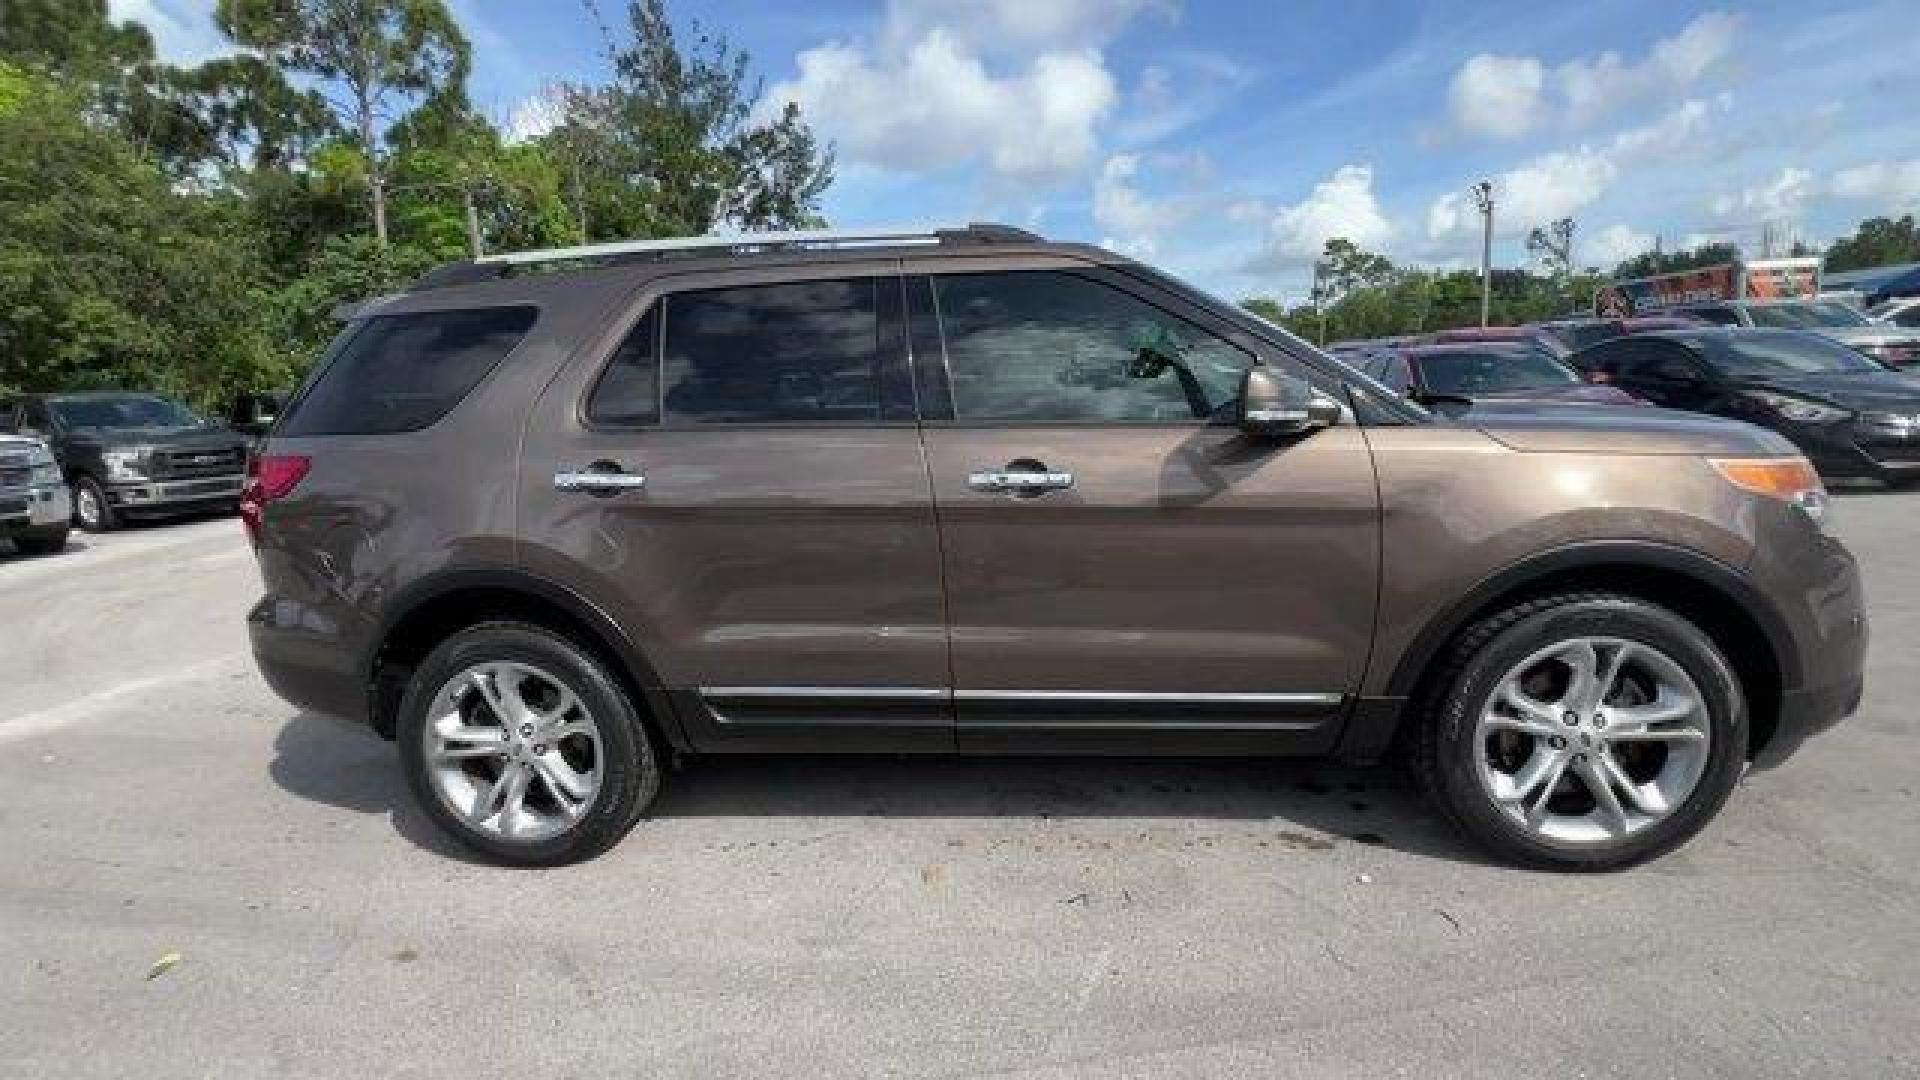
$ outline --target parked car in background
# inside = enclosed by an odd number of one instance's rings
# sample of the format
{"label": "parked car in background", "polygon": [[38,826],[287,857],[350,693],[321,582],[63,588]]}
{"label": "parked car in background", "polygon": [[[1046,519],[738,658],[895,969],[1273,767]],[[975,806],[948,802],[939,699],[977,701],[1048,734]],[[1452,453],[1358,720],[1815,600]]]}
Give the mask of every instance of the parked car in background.
{"label": "parked car in background", "polygon": [[30,555],[49,554],[64,549],[69,536],[72,512],[69,492],[52,452],[41,439],[0,433],[0,540],[11,540],[20,553]]}
{"label": "parked car in background", "polygon": [[1585,382],[1571,368],[1530,345],[1495,342],[1420,345],[1366,355],[1357,366],[1387,387],[1423,405],[1491,400],[1640,405],[1638,399],[1614,387]]}
{"label": "parked car in background", "polygon": [[1562,356],[1577,350],[1623,334],[1655,329],[1681,329],[1701,324],[1697,320],[1681,315],[1657,315],[1616,318],[1583,318],[1552,320],[1526,324],[1551,336],[1561,347],[1556,354]]}
{"label": "parked car in background", "polygon": [[248,463],[248,439],[236,431],[207,422],[179,402],[153,393],[27,394],[0,406],[0,430],[33,435],[48,442],[72,490],[75,516],[82,529],[97,532],[112,530],[127,518],[172,516],[237,509]]}
{"label": "parked car in background", "polygon": [[1557,334],[1537,324],[1518,326],[1496,326],[1451,328],[1437,331],[1426,337],[1426,344],[1495,343],[1531,347],[1550,357],[1558,357],[1570,351],[1564,340]]}
{"label": "parked car in background", "polygon": [[270,685],[298,707],[358,717],[398,743],[400,767],[428,816],[462,842],[500,862],[548,866],[600,853],[633,828],[657,796],[670,754],[859,752],[896,753],[1291,754],[1374,760],[1398,744],[1446,817],[1495,852],[1535,866],[1592,869],[1626,866],[1682,844],[1719,812],[1750,763],[1766,766],[1853,710],[1861,695],[1866,629],[1854,559],[1824,530],[1821,482],[1786,440],[1756,427],[1660,410],[1511,406],[1451,419],[1416,408],[1290,334],[1123,256],[995,225],[927,233],[711,237],[499,256],[445,267],[357,316],[268,436],[244,510],[267,593],[248,616],[254,654]]}
{"label": "parked car in background", "polygon": [[1830,338],[1899,368],[1920,363],[1920,331],[1876,323],[1847,303],[1826,301],[1715,302],[1687,305],[1674,309],[1702,322],[1722,326],[1804,330]]}
{"label": "parked car in background", "polygon": [[1824,475],[1897,483],[1920,476],[1920,382],[1828,338],[1806,331],[1734,328],[1705,328],[1696,330],[1648,332],[1605,342],[1575,354],[1568,361],[1581,371],[1659,405],[1739,419],[1773,429],[1793,441]]}
{"label": "parked car in background", "polygon": [[286,394],[257,392],[238,395],[232,402],[228,416],[228,426],[256,440],[263,438],[267,433],[283,408],[286,400]]}
{"label": "parked car in background", "polygon": [[1888,300],[1869,309],[1866,315],[1876,323],[1920,330],[1920,296],[1910,296]]}

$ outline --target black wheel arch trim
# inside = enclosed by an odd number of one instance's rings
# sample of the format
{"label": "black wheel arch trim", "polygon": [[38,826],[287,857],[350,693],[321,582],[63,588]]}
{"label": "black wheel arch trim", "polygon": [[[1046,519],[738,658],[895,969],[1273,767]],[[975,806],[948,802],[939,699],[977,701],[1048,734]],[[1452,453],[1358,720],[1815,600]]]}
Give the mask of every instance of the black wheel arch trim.
{"label": "black wheel arch trim", "polygon": [[657,671],[643,651],[600,606],[574,589],[523,568],[502,564],[473,563],[442,569],[413,582],[386,605],[359,666],[368,687],[374,685],[382,653],[393,630],[429,604],[456,593],[475,591],[518,592],[553,605],[585,625],[611,650],[645,700],[635,704],[653,710],[662,733],[680,749],[685,746],[684,735]]}
{"label": "black wheel arch trim", "polygon": [[1384,692],[1392,697],[1409,698],[1444,646],[1480,611],[1501,596],[1525,589],[1530,584],[1570,570],[1608,567],[1657,569],[1685,575],[1729,598],[1759,627],[1767,641],[1784,690],[1804,685],[1804,670],[1785,618],[1742,571],[1716,558],[1691,549],[1654,541],[1585,541],[1547,550],[1517,561],[1484,578],[1425,625],[1398,660]]}

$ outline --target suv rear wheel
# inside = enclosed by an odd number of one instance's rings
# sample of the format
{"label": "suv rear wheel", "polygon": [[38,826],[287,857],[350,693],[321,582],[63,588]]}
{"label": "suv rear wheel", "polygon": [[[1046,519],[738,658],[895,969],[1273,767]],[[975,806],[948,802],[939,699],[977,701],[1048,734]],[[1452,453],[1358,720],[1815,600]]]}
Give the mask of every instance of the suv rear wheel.
{"label": "suv rear wheel", "polygon": [[440,644],[415,671],[401,702],[396,733],[408,779],[423,807],[436,822],[466,845],[499,862],[531,866],[559,865],[587,858],[612,846],[634,826],[658,792],[659,768],[643,722],[620,685],[597,659],[570,641],[533,625],[497,621],[466,629]]}
{"label": "suv rear wheel", "polygon": [[1746,705],[1737,679],[1716,645],[1702,630],[1672,611],[1626,595],[1584,593],[1545,597],[1514,605],[1473,626],[1456,642],[1419,735],[1414,763],[1421,784],[1462,831],[1503,857],[1543,868],[1594,870],[1620,869],[1669,851],[1695,835],[1723,806],[1741,774],[1747,743]]}

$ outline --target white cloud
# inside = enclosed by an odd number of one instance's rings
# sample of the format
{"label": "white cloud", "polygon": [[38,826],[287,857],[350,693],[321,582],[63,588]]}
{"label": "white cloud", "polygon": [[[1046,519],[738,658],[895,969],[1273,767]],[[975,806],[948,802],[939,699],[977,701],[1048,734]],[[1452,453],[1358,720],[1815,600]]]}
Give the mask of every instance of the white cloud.
{"label": "white cloud", "polygon": [[1725,217],[1739,215],[1767,220],[1793,219],[1798,217],[1807,203],[1819,190],[1818,180],[1810,170],[1794,167],[1784,167],[1774,179],[1763,184],[1745,188],[1737,192],[1720,194],[1711,202],[1711,209],[1716,216]]}
{"label": "white cloud", "polygon": [[1470,58],[1456,73],[1449,86],[1448,100],[1451,119],[1456,130],[1470,135],[1501,139],[1516,138],[1527,133],[1544,120],[1547,107],[1542,95],[1545,79],[1544,65],[1534,57],[1507,56],[1485,53]]}
{"label": "white cloud", "polygon": [[185,66],[196,65],[215,56],[233,52],[234,48],[219,31],[213,22],[214,0],[108,0],[109,17],[116,21],[135,21],[145,26],[154,40],[156,55],[164,62]]}
{"label": "white cloud", "polygon": [[1103,245],[1142,258],[1154,255],[1162,235],[1187,215],[1185,209],[1174,201],[1153,199],[1136,185],[1142,163],[1135,154],[1117,154],[1108,158],[1095,182],[1092,213],[1095,224],[1104,231]]}
{"label": "white cloud", "polygon": [[[1563,216],[1570,216],[1599,199],[1618,175],[1618,167],[1609,153],[1584,146],[1573,149],[1544,154],[1494,178],[1495,231],[1503,235],[1519,234]],[[1428,208],[1428,236],[1437,240],[1478,227],[1479,215],[1464,192],[1453,192],[1438,197]]]}
{"label": "white cloud", "polygon": [[1620,160],[1656,157],[1671,157],[1679,153],[1704,149],[1707,145],[1706,137],[1712,129],[1713,117],[1730,113],[1733,101],[1731,93],[1724,92],[1711,99],[1691,99],[1684,101],[1652,123],[1619,132],[1611,142],[1612,153]]}
{"label": "white cloud", "polygon": [[967,49],[983,52],[1027,52],[1102,45],[1117,36],[1139,14],[1151,10],[1171,19],[1178,13],[1171,0],[889,0],[882,38],[885,51],[904,51],[936,29],[945,30]]}
{"label": "white cloud", "polygon": [[1456,71],[1447,93],[1451,129],[1464,135],[1510,140],[1556,123],[1565,127],[1582,127],[1613,111],[1682,92],[1719,68],[1733,52],[1740,19],[1726,12],[1710,11],[1693,19],[1675,35],[1656,41],[1642,60],[1633,63],[1615,50],[1573,59],[1550,69],[1536,56],[1481,53],[1470,58]]}
{"label": "white cloud", "polygon": [[1652,235],[1639,232],[1623,224],[1616,223],[1605,227],[1594,233],[1591,238],[1578,245],[1576,256],[1582,265],[1610,267],[1652,249],[1655,241]]}
{"label": "white cloud", "polygon": [[1837,197],[1877,203],[1892,211],[1908,211],[1920,209],[1920,158],[1906,161],[1879,161],[1838,171],[1832,177],[1831,190]]}
{"label": "white cloud", "polygon": [[1136,145],[1154,143],[1194,123],[1222,106],[1229,98],[1251,82],[1252,75],[1232,59],[1215,53],[1175,52],[1143,67],[1132,90],[1125,94],[1115,132],[1123,143]]}
{"label": "white cloud", "polygon": [[765,111],[796,101],[811,124],[838,143],[843,153],[855,160],[909,172],[945,168],[981,160],[1003,177],[1032,181],[1060,180],[1086,166],[1098,147],[1097,129],[1116,105],[1117,89],[1100,53],[1092,47],[1042,52],[1004,74],[992,71],[961,33],[936,25],[898,54],[835,43],[806,50],[797,57],[798,77],[773,86],[760,106]]}
{"label": "white cloud", "polygon": [[1373,191],[1373,169],[1370,164],[1344,165],[1320,183],[1299,203],[1278,208],[1268,219],[1268,248],[1263,262],[1278,263],[1308,261],[1320,255],[1327,240],[1341,236],[1362,248],[1377,251],[1385,247],[1394,233],[1390,222],[1383,213]]}

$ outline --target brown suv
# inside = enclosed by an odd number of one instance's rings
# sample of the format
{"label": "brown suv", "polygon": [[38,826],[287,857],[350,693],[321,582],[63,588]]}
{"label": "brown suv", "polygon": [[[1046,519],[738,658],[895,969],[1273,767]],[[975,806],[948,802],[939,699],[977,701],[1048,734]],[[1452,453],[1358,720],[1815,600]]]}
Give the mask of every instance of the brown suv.
{"label": "brown suv", "polygon": [[1446,816],[1501,855],[1539,866],[1615,868],[1675,847],[1715,815],[1749,762],[1774,762],[1857,704],[1866,634],[1854,560],[1821,526],[1825,494],[1808,466],[1779,435],[1735,422],[1655,410],[1490,405],[1454,419],[1430,415],[1279,329],[1123,257],[991,225],[917,235],[796,234],[605,246],[456,263],[357,313],[267,439],[243,508],[268,590],[250,616],[255,654],[270,683],[297,706],[358,717],[398,742],[407,775],[429,814],[466,843],[505,862],[549,865],[603,851],[636,823],[658,791],[664,755],[761,752],[1325,755],[1362,762],[1402,749]]}

